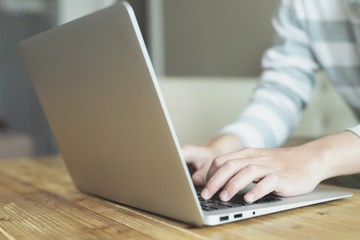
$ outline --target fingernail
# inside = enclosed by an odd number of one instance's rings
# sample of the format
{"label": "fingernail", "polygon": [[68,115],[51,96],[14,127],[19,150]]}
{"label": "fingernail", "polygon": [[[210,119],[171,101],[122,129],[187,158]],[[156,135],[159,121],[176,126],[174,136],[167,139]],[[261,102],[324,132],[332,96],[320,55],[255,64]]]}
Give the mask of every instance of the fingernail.
{"label": "fingernail", "polygon": [[207,199],[209,199],[209,190],[206,188],[204,188],[201,194],[202,198],[206,200]]}
{"label": "fingernail", "polygon": [[225,190],[220,193],[220,197],[222,201],[228,201],[228,192]]}
{"label": "fingernail", "polygon": [[246,194],[245,197],[244,196],[246,202],[253,202],[254,198],[255,197],[253,193],[250,192]]}

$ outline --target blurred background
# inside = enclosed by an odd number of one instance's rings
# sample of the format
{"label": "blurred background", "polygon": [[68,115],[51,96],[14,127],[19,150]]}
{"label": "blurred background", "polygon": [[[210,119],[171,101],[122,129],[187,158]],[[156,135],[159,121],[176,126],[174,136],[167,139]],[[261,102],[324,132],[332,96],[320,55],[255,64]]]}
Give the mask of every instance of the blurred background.
{"label": "blurred background", "polygon": [[[210,137],[223,125],[233,120],[246,102],[256,84],[261,71],[260,64],[263,51],[271,46],[274,35],[270,20],[280,0],[226,0],[222,1],[212,0],[165,0],[128,0],[134,9],[147,46],[162,88],[180,140],[184,143],[199,143]],[[52,154],[57,152],[57,148],[33,89],[18,55],[17,43],[21,40],[53,27],[67,22],[112,4],[116,0],[0,0],[0,158]],[[315,96],[314,105],[304,116],[308,116],[295,132],[296,137],[317,137],[353,124],[355,120],[342,101],[325,81],[320,80],[319,87]],[[332,109],[324,108],[322,100],[324,95],[333,100]],[[333,118],[333,109],[339,109],[338,116]]]}

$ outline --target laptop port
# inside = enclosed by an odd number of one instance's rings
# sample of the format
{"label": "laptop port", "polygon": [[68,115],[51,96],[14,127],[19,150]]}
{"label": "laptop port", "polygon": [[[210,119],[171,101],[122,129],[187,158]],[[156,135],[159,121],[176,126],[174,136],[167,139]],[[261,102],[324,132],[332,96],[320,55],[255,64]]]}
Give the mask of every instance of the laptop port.
{"label": "laptop port", "polygon": [[222,216],[221,218],[220,216],[220,221],[225,221],[229,220],[229,216]]}
{"label": "laptop port", "polygon": [[243,215],[241,212],[240,214],[236,214],[234,215],[234,219],[242,218],[243,216]]}

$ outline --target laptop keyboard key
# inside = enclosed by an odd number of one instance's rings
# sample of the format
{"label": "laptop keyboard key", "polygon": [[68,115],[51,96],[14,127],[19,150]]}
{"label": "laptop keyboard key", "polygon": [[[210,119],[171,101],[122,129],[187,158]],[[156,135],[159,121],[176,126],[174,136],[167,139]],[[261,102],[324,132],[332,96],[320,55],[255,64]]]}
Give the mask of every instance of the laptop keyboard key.
{"label": "laptop keyboard key", "polygon": [[222,201],[217,194],[210,199],[206,200],[202,199],[200,194],[202,189],[198,188],[196,188],[198,197],[202,208],[205,211],[211,211],[224,209],[237,207],[254,205],[255,204],[264,204],[277,201],[281,201],[281,199],[275,195],[271,194],[267,195],[260,199],[252,203],[249,203],[244,200],[244,195],[242,194],[238,194],[233,197],[230,201]]}

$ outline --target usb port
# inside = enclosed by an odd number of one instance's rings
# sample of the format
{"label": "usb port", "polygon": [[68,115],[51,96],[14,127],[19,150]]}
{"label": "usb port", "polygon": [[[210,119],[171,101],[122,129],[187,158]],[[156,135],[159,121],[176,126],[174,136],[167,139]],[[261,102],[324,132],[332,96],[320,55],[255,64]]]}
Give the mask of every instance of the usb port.
{"label": "usb port", "polygon": [[221,218],[220,216],[220,221],[225,221],[229,220],[229,216],[222,216]]}
{"label": "usb port", "polygon": [[236,214],[234,215],[234,219],[241,218],[243,217],[243,214],[241,212],[240,214]]}

